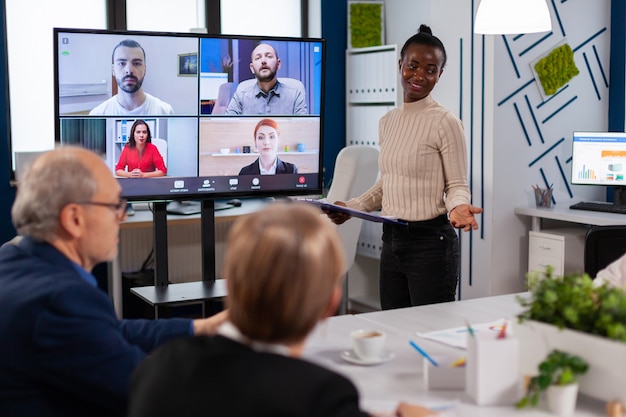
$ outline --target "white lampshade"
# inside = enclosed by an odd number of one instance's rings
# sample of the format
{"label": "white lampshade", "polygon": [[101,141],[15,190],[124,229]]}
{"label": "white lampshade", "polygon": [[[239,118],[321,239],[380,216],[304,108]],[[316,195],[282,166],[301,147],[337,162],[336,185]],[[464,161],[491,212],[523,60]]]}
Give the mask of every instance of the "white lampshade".
{"label": "white lampshade", "polygon": [[481,0],[477,12],[474,32],[481,34],[518,34],[550,31],[552,27],[550,13],[547,5],[546,0]]}

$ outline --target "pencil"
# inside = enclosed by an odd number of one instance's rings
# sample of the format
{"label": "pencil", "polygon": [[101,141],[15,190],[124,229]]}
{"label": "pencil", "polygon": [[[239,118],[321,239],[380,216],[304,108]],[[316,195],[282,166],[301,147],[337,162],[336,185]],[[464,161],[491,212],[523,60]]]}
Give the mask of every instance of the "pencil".
{"label": "pencil", "polygon": [[437,367],[439,366],[437,362],[426,352],[413,341],[411,339],[409,342],[411,346],[434,366]]}
{"label": "pencil", "polygon": [[464,357],[462,357],[451,364],[451,367],[461,367],[465,366],[466,362],[466,358]]}
{"label": "pencil", "polygon": [[497,338],[500,339],[506,338],[506,335],[507,321],[505,321],[500,330],[498,334]]}

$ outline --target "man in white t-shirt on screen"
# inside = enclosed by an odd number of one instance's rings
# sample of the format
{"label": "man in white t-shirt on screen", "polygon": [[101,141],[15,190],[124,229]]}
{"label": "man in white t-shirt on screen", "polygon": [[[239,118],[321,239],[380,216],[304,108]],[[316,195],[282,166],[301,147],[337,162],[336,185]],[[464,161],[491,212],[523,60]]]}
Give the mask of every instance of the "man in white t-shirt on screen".
{"label": "man in white t-shirt on screen", "polygon": [[118,93],[96,107],[90,111],[89,115],[166,115],[174,113],[171,105],[143,91],[142,86],[146,73],[146,62],[145,51],[138,42],[127,38],[115,46],[112,56],[113,61],[112,71],[118,85]]}

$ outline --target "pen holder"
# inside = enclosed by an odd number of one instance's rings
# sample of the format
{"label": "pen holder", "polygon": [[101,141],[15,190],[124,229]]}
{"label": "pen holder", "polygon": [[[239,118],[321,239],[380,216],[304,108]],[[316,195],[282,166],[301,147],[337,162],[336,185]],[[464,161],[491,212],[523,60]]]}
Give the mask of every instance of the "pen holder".
{"label": "pen holder", "polygon": [[550,208],[552,205],[552,188],[544,188],[534,187],[534,192],[536,207]]}
{"label": "pen holder", "polygon": [[519,340],[513,337],[499,338],[495,337],[493,333],[477,333],[472,337],[468,337],[468,349],[465,392],[478,405],[514,405],[522,395],[522,387],[519,369]]}
{"label": "pen holder", "polygon": [[455,366],[456,359],[448,357],[439,357],[435,356],[434,358],[439,365],[438,367],[433,366],[428,360],[424,359],[423,362],[423,373],[425,386],[430,390],[465,390],[466,370],[466,366]]}

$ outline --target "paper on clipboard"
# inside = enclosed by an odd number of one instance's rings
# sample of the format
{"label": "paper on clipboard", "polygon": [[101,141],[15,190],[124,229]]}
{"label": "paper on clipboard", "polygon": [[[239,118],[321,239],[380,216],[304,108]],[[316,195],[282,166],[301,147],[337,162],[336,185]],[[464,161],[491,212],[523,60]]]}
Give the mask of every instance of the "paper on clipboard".
{"label": "paper on clipboard", "polygon": [[319,206],[322,210],[326,210],[332,212],[338,212],[348,214],[348,215],[366,220],[381,223],[389,223],[402,225],[406,225],[407,223],[394,218],[382,216],[334,204],[330,203],[324,199],[315,200],[313,199],[306,199],[302,200],[299,200]]}

